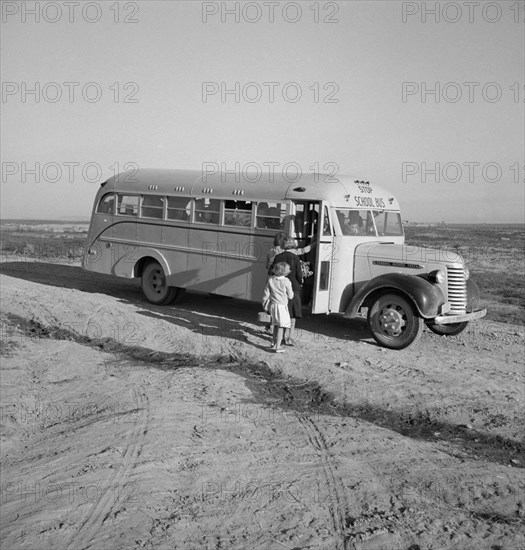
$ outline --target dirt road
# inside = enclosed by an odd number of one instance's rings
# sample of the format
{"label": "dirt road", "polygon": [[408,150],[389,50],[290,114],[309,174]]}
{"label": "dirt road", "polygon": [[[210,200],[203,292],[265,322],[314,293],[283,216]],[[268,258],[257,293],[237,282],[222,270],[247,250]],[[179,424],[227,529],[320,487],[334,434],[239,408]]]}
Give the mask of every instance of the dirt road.
{"label": "dirt road", "polygon": [[521,327],[481,320],[460,337],[444,338],[426,332],[418,345],[399,352],[380,348],[370,339],[364,322],[321,316],[301,320],[297,346],[280,355],[268,352],[269,339],[255,321],[258,305],[190,292],[178,306],[156,307],[145,302],[135,282],[81,272],[79,266],[26,262],[6,262],[1,265],[2,327],[2,548],[105,549],[113,548],[180,549],[471,549],[525,549],[523,453],[524,335]]}

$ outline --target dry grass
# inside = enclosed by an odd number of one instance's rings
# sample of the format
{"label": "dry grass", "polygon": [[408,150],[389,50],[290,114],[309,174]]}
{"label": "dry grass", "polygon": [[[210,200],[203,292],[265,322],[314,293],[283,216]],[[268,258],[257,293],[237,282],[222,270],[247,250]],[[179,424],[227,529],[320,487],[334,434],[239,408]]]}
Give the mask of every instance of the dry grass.
{"label": "dry grass", "polygon": [[44,261],[65,262],[80,260],[88,228],[88,223],[53,222],[31,221],[19,221],[12,220],[2,222],[0,229],[1,251],[2,257],[10,257],[31,258]]}
{"label": "dry grass", "polygon": [[517,224],[503,224],[493,225],[484,224],[480,225],[453,225],[433,227],[421,226],[409,226],[405,228],[407,244],[425,246],[433,248],[445,248],[455,250],[463,256],[473,278],[480,288],[482,303],[488,310],[487,318],[502,322],[524,324],[525,317],[525,227]]}

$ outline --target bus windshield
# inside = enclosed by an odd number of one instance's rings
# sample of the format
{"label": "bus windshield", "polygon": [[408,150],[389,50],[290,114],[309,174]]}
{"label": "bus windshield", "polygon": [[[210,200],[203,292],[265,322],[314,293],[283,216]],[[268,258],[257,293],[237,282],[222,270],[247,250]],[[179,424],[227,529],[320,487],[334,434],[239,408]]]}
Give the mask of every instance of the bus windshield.
{"label": "bus windshield", "polygon": [[404,234],[402,224],[400,212],[384,211],[373,211],[375,225],[376,227],[378,236],[401,236]]}
{"label": "bus windshield", "polygon": [[400,212],[362,210],[340,209],[336,209],[336,212],[342,234],[346,236],[403,236],[403,231],[401,221]]}

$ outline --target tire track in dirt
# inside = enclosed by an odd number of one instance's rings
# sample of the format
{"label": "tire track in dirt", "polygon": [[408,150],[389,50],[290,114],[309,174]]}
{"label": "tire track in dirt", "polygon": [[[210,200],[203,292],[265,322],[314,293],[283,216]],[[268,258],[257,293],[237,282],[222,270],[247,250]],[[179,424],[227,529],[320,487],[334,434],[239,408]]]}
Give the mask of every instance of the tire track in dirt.
{"label": "tire track in dirt", "polygon": [[[333,463],[332,457],[325,439],[322,433],[316,424],[308,415],[300,413],[296,415],[299,422],[306,434],[308,441],[316,451],[321,460],[323,471],[327,486],[329,495],[329,509],[334,528],[341,541],[335,550],[349,550],[349,540],[346,536],[346,519],[348,508],[348,501],[345,487],[342,480],[338,474]],[[274,379],[273,373],[266,373],[266,381],[272,381],[274,385],[280,388],[280,379]],[[234,346],[229,345],[230,355],[237,358],[237,351]],[[289,395],[290,393],[285,384],[284,388]],[[309,384],[306,381],[303,385]]]}
{"label": "tire track in dirt", "polygon": [[338,474],[332,460],[331,454],[323,434],[315,423],[310,417],[303,415],[298,415],[299,422],[306,432],[309,443],[315,448],[322,461],[323,472],[325,477],[328,489],[330,501],[329,510],[335,530],[341,539],[342,545],[338,547],[344,550],[348,550],[349,546],[349,541],[345,534],[346,528],[346,519],[348,507],[348,501],[345,487],[342,480]]}
{"label": "tire track in dirt", "polygon": [[93,537],[113,511],[118,505],[115,496],[114,486],[120,491],[134,467],[137,459],[141,452],[143,446],[148,423],[149,401],[147,395],[133,389],[133,396],[137,404],[138,417],[128,432],[125,446],[122,456],[122,461],[120,466],[108,482],[100,498],[80,525],[66,546],[70,550],[83,550],[90,547]]}

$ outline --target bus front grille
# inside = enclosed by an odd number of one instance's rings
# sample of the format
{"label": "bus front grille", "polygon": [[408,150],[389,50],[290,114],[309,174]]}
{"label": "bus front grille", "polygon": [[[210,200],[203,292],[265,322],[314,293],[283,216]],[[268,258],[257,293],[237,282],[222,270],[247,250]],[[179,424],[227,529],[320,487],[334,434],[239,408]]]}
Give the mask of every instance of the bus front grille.
{"label": "bus front grille", "polygon": [[460,314],[466,312],[467,299],[467,295],[465,273],[463,267],[447,267],[447,283],[448,301],[450,304],[450,314]]}

